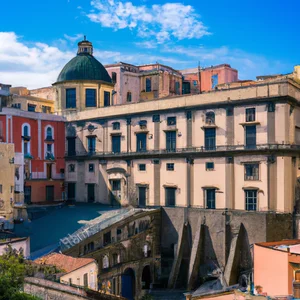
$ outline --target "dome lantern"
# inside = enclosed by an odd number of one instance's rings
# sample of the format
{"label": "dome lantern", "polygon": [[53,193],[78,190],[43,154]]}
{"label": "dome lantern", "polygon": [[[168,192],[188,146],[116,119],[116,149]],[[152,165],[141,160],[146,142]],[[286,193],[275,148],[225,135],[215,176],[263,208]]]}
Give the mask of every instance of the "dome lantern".
{"label": "dome lantern", "polygon": [[84,40],[78,43],[78,50],[77,54],[88,54],[93,55],[93,47],[92,43],[87,40],[86,41],[86,36],[84,36]]}

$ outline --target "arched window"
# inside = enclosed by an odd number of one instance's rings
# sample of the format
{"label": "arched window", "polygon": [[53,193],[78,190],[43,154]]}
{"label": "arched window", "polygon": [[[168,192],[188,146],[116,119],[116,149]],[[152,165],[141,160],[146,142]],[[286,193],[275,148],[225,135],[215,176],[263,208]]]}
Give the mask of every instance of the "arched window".
{"label": "arched window", "polygon": [[52,140],[53,139],[52,128],[51,127],[47,127],[46,134],[46,139],[48,140]]}
{"label": "arched window", "polygon": [[23,136],[29,136],[30,135],[29,132],[29,126],[27,125],[26,124],[23,128]]}
{"label": "arched window", "polygon": [[108,255],[105,255],[103,258],[102,265],[103,263],[103,269],[109,268],[109,260]]}
{"label": "arched window", "polygon": [[206,115],[206,124],[215,124],[215,113],[211,111],[209,112],[207,112]]}

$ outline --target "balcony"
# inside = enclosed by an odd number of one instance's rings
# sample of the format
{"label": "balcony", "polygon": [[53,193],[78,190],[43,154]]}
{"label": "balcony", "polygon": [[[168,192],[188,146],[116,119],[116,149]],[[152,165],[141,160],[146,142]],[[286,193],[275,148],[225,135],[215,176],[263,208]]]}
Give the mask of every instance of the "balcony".
{"label": "balcony", "polygon": [[54,161],[55,159],[54,154],[50,152],[47,152],[45,156],[45,160]]}
{"label": "balcony", "polygon": [[25,155],[24,153],[24,158],[27,159],[33,159],[33,157],[30,153],[26,153]]}
{"label": "balcony", "polygon": [[52,136],[46,136],[45,142],[51,143],[55,141],[54,140]]}
{"label": "balcony", "polygon": [[[290,144],[258,144],[256,145],[231,145],[217,146],[205,148],[204,146],[198,147],[183,148],[169,149],[151,150],[147,150],[142,152],[121,152],[117,153],[109,152],[102,152],[96,151],[92,153],[87,151],[76,151],[76,156],[82,157],[86,157],[93,156],[101,158],[126,158],[133,157],[131,158],[150,157],[169,157],[170,153],[173,155],[179,156],[186,157],[186,155],[201,156],[205,156],[208,154],[214,154],[219,155],[229,153],[241,152],[241,151],[249,153],[262,152],[262,151],[266,152],[273,151],[296,152],[300,150],[300,145]],[[64,156],[69,157],[67,151]],[[74,156],[69,156],[72,157],[74,158]]]}

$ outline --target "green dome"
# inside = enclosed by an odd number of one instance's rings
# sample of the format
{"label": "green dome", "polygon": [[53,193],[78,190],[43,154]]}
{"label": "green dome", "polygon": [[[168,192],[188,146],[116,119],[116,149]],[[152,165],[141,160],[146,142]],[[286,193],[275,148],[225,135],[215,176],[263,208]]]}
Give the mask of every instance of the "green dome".
{"label": "green dome", "polygon": [[99,80],[111,83],[112,82],[111,78],[108,73],[104,67],[94,56],[87,53],[80,53],[67,63],[62,70],[57,78],[57,82],[77,80],[85,80],[90,81]]}

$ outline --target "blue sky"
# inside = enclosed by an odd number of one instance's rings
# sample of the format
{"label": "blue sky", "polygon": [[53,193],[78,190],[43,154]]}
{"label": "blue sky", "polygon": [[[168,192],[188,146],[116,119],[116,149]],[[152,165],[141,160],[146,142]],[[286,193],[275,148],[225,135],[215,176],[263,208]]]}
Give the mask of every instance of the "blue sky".
{"label": "blue sky", "polygon": [[32,88],[47,86],[54,82],[63,65],[76,54],[77,42],[85,35],[94,44],[95,55],[103,64],[121,61],[136,64],[142,64],[158,62],[166,64],[178,69],[196,67],[200,60],[202,67],[226,62],[238,70],[240,79],[254,79],[256,75],[291,72],[294,65],[300,64],[298,29],[297,22],[300,9],[300,1],[295,0],[285,1],[256,0],[250,1],[233,0],[229,1],[216,0],[210,1],[192,0],[188,1],[136,0],[129,1],[125,0],[72,0],[32,1],[15,0],[13,5],[8,1],[1,2],[0,35],[0,82]]}

